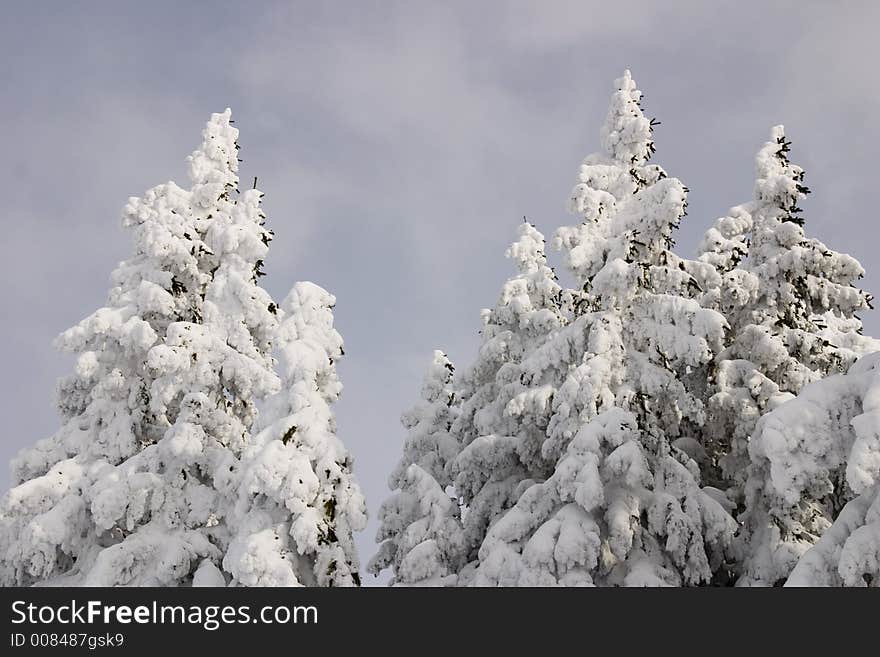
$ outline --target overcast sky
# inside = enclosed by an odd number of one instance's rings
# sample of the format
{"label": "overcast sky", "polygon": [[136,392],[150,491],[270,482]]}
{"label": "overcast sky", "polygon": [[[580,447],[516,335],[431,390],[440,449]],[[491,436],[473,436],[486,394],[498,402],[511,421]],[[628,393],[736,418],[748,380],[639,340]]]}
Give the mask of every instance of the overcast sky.
{"label": "overcast sky", "polygon": [[[347,344],[340,370],[345,389],[338,411],[340,435],[354,454],[373,520],[404,436],[399,413],[416,399],[433,348],[442,348],[464,369],[478,347],[479,309],[492,305],[512,267],[502,256],[524,214],[546,234],[573,219],[564,210],[580,159],[595,149],[614,79],[629,67],[644,94],[645,113],[660,120],[655,161],[690,187],[689,214],[678,237],[682,254],[690,256],[710,221],[752,194],[754,154],[776,123],[784,123],[813,193],[803,205],[809,233],[859,258],[867,270],[866,288],[880,291],[876,219],[880,92],[877,2],[489,2],[5,2],[0,29],[0,112],[2,203],[2,437],[0,461],[57,430],[53,385],[72,363],[50,347],[54,336],[104,303],[112,267],[131,252],[129,238],[119,225],[125,199],[172,178],[185,184],[185,157],[197,146],[208,115],[231,106],[240,135],[243,180],[258,177],[274,239],[264,285],[279,300],[296,280],[311,280],[337,294],[336,323]],[[374,521],[358,539],[364,563],[373,553]],[[867,330],[880,333],[878,317],[866,315]],[[7,489],[10,475],[3,469],[0,488]]]}

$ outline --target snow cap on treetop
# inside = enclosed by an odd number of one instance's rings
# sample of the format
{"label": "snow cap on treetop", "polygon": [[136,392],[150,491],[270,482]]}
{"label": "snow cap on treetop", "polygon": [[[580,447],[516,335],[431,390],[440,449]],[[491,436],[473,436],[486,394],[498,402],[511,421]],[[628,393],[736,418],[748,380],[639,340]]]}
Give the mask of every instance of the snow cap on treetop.
{"label": "snow cap on treetop", "polygon": [[787,155],[790,143],[786,138],[783,124],[771,127],[770,141],[766,142],[757,154],[755,164],[756,170],[755,200],[760,203],[768,203],[786,210],[795,208],[797,200],[804,197],[809,192],[803,184],[804,169],[790,162]]}
{"label": "snow cap on treetop", "polygon": [[301,313],[310,318],[321,310],[326,308],[331,309],[335,306],[336,298],[333,294],[316,284],[308,281],[302,281],[296,283],[282,302],[282,309],[289,313]]}
{"label": "snow cap on treetop", "polygon": [[434,350],[433,354],[433,358],[423,382],[422,391],[422,396],[424,400],[433,403],[442,400],[444,403],[449,401],[449,394],[447,388],[452,381],[452,376],[454,371],[454,367],[446,354],[441,350]]}
{"label": "snow cap on treetop", "polygon": [[612,95],[607,116],[600,133],[602,148],[612,159],[627,165],[640,166],[645,164],[650,157],[653,147],[651,122],[645,117],[639,104],[642,94],[637,88],[629,70],[626,70],[621,78],[615,80],[616,91]]}
{"label": "snow cap on treetop", "polygon": [[516,263],[519,272],[524,274],[538,271],[546,263],[545,248],[545,237],[530,222],[524,222],[517,228],[518,239],[507,250],[505,255]]}
{"label": "snow cap on treetop", "polygon": [[231,109],[227,108],[224,112],[212,114],[202,133],[203,140],[201,146],[187,158],[190,178],[194,185],[214,183],[219,183],[225,186],[238,187],[238,170],[237,141],[239,130],[231,125]]}
{"label": "snow cap on treetop", "polygon": [[328,355],[332,358],[339,358],[342,351],[342,338],[334,328],[332,310],[336,302],[335,296],[323,288],[313,283],[305,281],[296,283],[281,304],[283,320],[278,330],[277,339],[279,346],[279,370],[284,378],[291,381],[304,369],[314,372],[321,371],[326,365]]}

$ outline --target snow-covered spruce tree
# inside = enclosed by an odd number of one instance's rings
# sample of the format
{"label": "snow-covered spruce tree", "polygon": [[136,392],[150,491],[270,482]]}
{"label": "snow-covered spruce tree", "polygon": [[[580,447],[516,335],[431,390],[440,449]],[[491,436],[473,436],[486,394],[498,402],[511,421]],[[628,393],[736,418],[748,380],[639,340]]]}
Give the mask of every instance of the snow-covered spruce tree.
{"label": "snow-covered spruce tree", "polygon": [[697,299],[718,276],[710,264],[682,260],[671,252],[672,234],[686,211],[686,188],[647,160],[654,151],[652,124],[642,113],[639,93],[628,71],[618,80],[601,138],[603,151],[584,160],[572,197],[572,209],[583,217],[580,226],[560,229],[556,239],[581,287],[575,295],[575,315],[569,324],[553,332],[524,359],[519,369],[524,382],[541,381],[544,405],[537,424],[546,428],[540,455],[550,463],[549,475],[519,482],[516,503],[492,523],[480,545],[473,583],[481,585],[678,585],[710,582],[723,567],[724,552],[736,525],[721,501],[720,491],[701,489],[697,460],[701,456],[696,438],[704,417],[699,395],[691,390],[721,343],[725,325],[722,315],[702,307]]}
{"label": "snow-covered spruce tree", "polygon": [[58,337],[58,346],[77,355],[75,373],[60,383],[59,406],[64,424],[55,435],[20,453],[13,463],[14,487],[4,496],[0,509],[0,580],[3,584],[162,585],[225,583],[228,576],[220,570],[230,537],[227,523],[238,488],[237,460],[249,442],[258,400],[280,389],[270,352],[277,326],[277,306],[257,282],[272,233],[265,228],[258,189],[238,193],[237,134],[228,111],[213,115],[203,133],[203,143],[189,158],[190,189],[167,182],[128,202],[122,223],[133,231],[134,255],[115,269],[107,305]]}
{"label": "snow-covered spruce tree", "polygon": [[394,493],[382,505],[379,516],[380,524],[376,537],[381,546],[367,567],[375,575],[390,567],[394,574],[391,585],[413,585],[446,586],[455,585],[464,555],[464,537],[459,515],[459,502],[445,491],[452,484],[449,465],[458,452],[457,443],[451,432],[457,409],[457,400],[453,388],[453,366],[443,351],[435,351],[433,360],[425,378],[420,402],[403,414],[401,420],[408,433],[402,457],[389,478],[389,487]]}
{"label": "snow-covered spruce tree", "polygon": [[877,585],[880,580],[880,352],[862,357],[844,374],[832,375],[806,386],[797,397],[760,418],[749,448],[762,479],[750,478],[749,496],[758,491],[768,503],[752,511],[761,511],[761,520],[750,537],[756,546],[750,551],[745,584],[786,583],[790,585],[856,586]]}
{"label": "snow-covered spruce tree", "polygon": [[722,312],[730,327],[725,336],[725,347],[710,365],[705,392],[707,416],[700,443],[706,454],[700,465],[703,481],[724,490],[731,503],[741,508],[744,483],[749,462],[747,450],[748,441],[760,416],[790,398],[791,394],[780,390],[779,386],[764,374],[749,360],[750,354],[741,354],[736,339],[740,331],[750,323],[748,311],[754,305],[761,282],[756,274],[747,268],[753,221],[754,201],[731,208],[727,215],[718,219],[706,233],[699,247],[699,260],[712,265],[718,273],[717,285],[708,288],[702,298],[703,306]]}
{"label": "snow-covered spruce tree", "polygon": [[337,435],[331,404],[337,400],[342,388],[334,365],[343,354],[343,340],[332,324],[335,297],[313,283],[297,283],[278,309],[281,322],[276,341],[280,357],[281,391],[267,400],[258,424],[265,427],[255,435],[241,457],[238,502],[227,523],[234,537],[223,560],[223,568],[233,576],[232,583],[253,586],[359,586],[358,560],[353,541],[353,532],[364,528],[366,521],[365,502],[352,473],[352,459]]}
{"label": "snow-covered spruce tree", "polygon": [[461,451],[449,465],[457,494],[467,509],[463,517],[465,537],[465,566],[460,573],[458,584],[465,585],[471,582],[480,546],[489,526],[519,498],[520,492],[537,478],[544,479],[552,466],[540,453],[545,438],[547,413],[542,410],[549,402],[549,391],[537,380],[525,382],[522,360],[565,322],[565,300],[554,271],[547,265],[543,235],[527,222],[520,225],[518,238],[505,254],[516,263],[518,274],[505,283],[495,308],[483,311],[482,341],[476,360],[457,384],[462,407],[453,425],[453,431]]}
{"label": "snow-covered spruce tree", "polygon": [[716,267],[721,277],[720,285],[707,293],[708,305],[724,313],[730,326],[726,347],[716,360],[704,445],[709,455],[703,472],[708,480],[726,489],[730,497],[741,505],[748,462],[747,444],[759,417],[800,391],[806,383],[836,372],[845,371],[859,355],[880,348],[880,343],[861,335],[861,324],[855,313],[868,307],[871,298],[852,284],[864,274],[860,265],[851,257],[831,250],[817,240],[805,237],[798,204],[810,190],[804,185],[804,170],[788,161],[789,145],[781,125],[772,129],[771,138],[757,154],[755,196],[750,203],[735,208],[706,233],[699,259]]}

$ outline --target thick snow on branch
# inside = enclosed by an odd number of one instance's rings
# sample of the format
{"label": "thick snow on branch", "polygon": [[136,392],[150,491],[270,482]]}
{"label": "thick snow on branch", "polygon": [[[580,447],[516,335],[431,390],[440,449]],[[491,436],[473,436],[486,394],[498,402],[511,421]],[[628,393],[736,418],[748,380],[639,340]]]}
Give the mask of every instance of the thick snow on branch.
{"label": "thick snow on branch", "polygon": [[833,375],[805,387],[799,396],[759,419],[749,450],[753,463],[746,490],[749,511],[745,515],[747,537],[743,584],[768,585],[790,578],[792,584],[864,585],[865,581],[878,581],[877,542],[880,537],[876,502],[880,472],[880,354],[876,353],[861,358],[846,374]]}
{"label": "thick snow on branch", "polygon": [[[342,348],[326,303],[331,297],[313,286],[299,285],[281,310],[258,282],[272,233],[265,228],[259,189],[238,193],[237,133],[228,111],[211,116],[200,146],[189,158],[191,187],[186,190],[169,181],[126,203],[122,222],[132,233],[134,253],[113,272],[108,304],[60,335],[56,345],[77,355],[74,372],[59,384],[59,407],[64,423],[57,433],[18,454],[12,465],[15,486],[0,502],[0,584],[123,585],[356,584],[357,564],[350,533],[363,525],[363,502],[352,478],[350,459],[336,437],[328,405],[339,392],[331,360]],[[290,403],[281,412],[275,403],[259,437],[253,437],[259,402],[274,394]],[[308,324],[314,319],[327,339],[314,341],[307,330],[293,331],[291,324]],[[283,376],[277,376],[272,351],[275,341],[282,346]],[[286,439],[295,422],[302,426],[295,440]],[[293,547],[289,555],[278,546]]]}

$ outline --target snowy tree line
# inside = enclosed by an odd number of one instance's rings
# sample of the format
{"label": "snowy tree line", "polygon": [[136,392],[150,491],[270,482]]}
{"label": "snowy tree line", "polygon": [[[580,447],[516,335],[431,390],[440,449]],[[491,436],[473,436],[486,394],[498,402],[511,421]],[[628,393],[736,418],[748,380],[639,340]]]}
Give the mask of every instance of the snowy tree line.
{"label": "snowy tree line", "polygon": [[380,508],[379,551],[368,564],[370,572],[393,571],[393,584],[479,586],[877,585],[880,580],[880,427],[877,360],[880,343],[863,335],[858,313],[870,307],[871,297],[855,285],[864,272],[857,261],[807,236],[799,203],[808,192],[802,169],[790,161],[790,142],[779,125],[756,156],[754,197],[718,220],[706,233],[694,260],[674,252],[674,233],[686,213],[688,188],[653,162],[655,122],[644,115],[639,91],[628,71],[617,82],[600,136],[601,151],[588,156],[579,168],[568,206],[578,222],[558,229],[552,238],[576,284],[564,288],[546,259],[544,235],[525,222],[507,254],[518,270],[504,285],[494,308],[483,312],[482,341],[475,362],[457,377],[446,355],[436,351],[419,403],[403,417],[408,434],[402,458],[389,481],[392,494]]}
{"label": "snowy tree line", "polygon": [[351,534],[365,526],[365,504],[352,472],[352,459],[336,435],[331,406],[342,390],[334,366],[343,353],[342,340],[333,327],[333,296],[311,283],[298,283],[279,305],[258,283],[273,232],[266,227],[259,189],[239,190],[237,133],[229,111],[211,116],[199,148],[188,158],[190,186],[187,190],[169,181],[125,205],[123,223],[132,233],[135,253],[114,270],[107,304],[58,337],[57,346],[76,355],[74,374],[60,381],[58,398],[63,424],[56,434],[21,452],[12,463],[14,486],[0,502],[0,582],[6,585],[239,585],[254,586],[359,584],[359,566]]}
{"label": "snowy tree line", "polygon": [[[471,366],[458,371],[443,352],[435,350],[417,403],[401,417],[406,433],[402,456],[388,478],[391,494],[379,510],[378,548],[365,569],[374,575],[389,569],[395,585],[504,586],[878,585],[880,578],[880,356],[880,342],[863,335],[858,314],[871,306],[871,296],[856,286],[864,271],[856,260],[808,236],[799,203],[809,191],[781,125],[757,153],[753,196],[710,226],[693,260],[675,253],[674,233],[687,213],[687,186],[653,162],[655,121],[645,116],[636,84],[627,71],[615,84],[597,153],[587,156],[577,172],[568,207],[577,220],[551,237],[575,283],[565,286],[548,263],[545,236],[525,221],[506,254],[516,267],[492,308],[483,311],[479,351]],[[123,224],[131,231],[135,253],[115,269],[107,304],[58,337],[57,346],[76,355],[74,372],[59,383],[60,430],[18,455],[12,464],[14,486],[0,501],[0,584],[9,585],[357,586],[361,575],[353,538],[367,519],[351,456],[336,433],[332,407],[342,389],[334,366],[345,350],[333,323],[334,296],[312,283],[297,283],[279,305],[258,283],[271,239],[258,189],[239,190],[237,131],[228,112],[213,115],[189,161],[190,187],[163,184],[126,204]]]}

